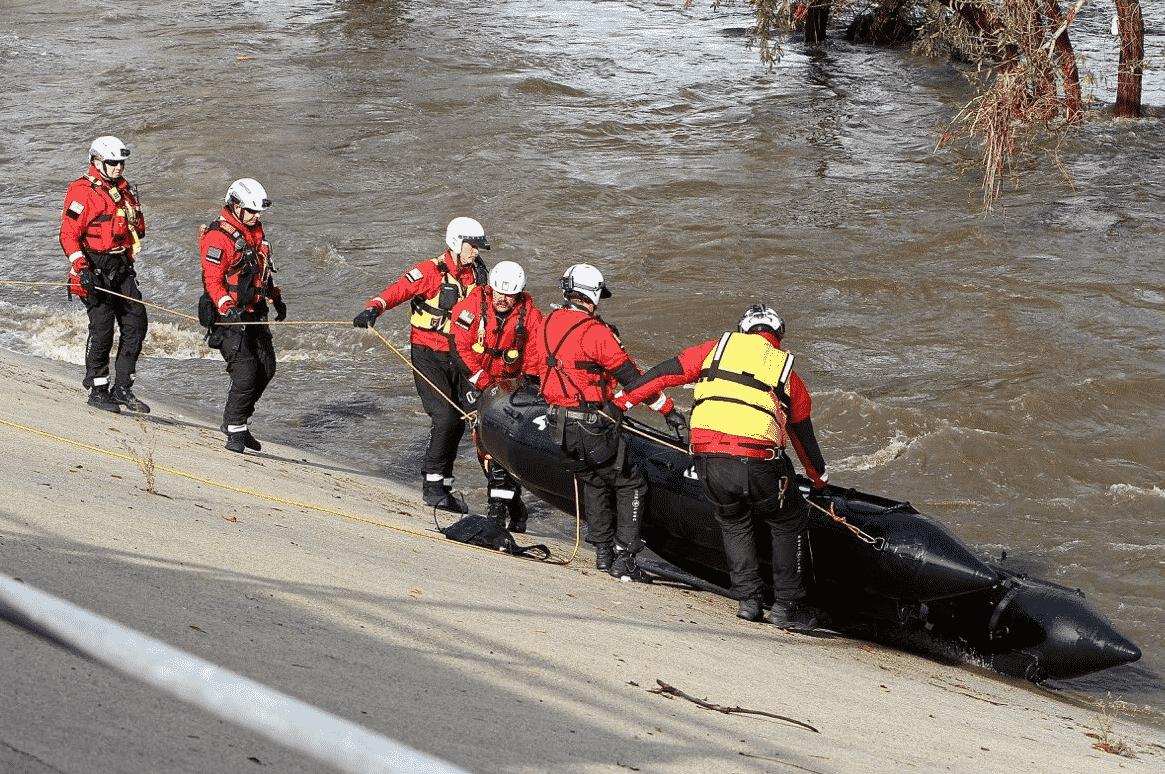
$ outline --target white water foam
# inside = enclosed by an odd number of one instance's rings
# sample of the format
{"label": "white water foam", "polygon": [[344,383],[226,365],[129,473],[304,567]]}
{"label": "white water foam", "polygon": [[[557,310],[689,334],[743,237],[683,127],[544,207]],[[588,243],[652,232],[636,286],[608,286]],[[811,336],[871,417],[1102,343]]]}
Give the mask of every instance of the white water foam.
{"label": "white water foam", "polygon": [[1147,488],[1128,484],[1121,483],[1110,485],[1107,489],[1108,494],[1119,500],[1124,499],[1132,499],[1141,496],[1145,496],[1161,498],[1165,498],[1165,490],[1156,485]]}
{"label": "white water foam", "polygon": [[913,444],[915,439],[911,439],[901,431],[895,431],[895,435],[886,446],[872,453],[864,455],[852,455],[833,462],[829,466],[831,470],[840,471],[863,471],[884,465],[898,458]]}
{"label": "white water foam", "polygon": [[[88,327],[87,317],[80,307],[63,309],[39,305],[20,305],[0,301],[0,346],[19,352],[77,365],[83,364]],[[141,356],[170,360],[220,359],[220,355],[206,346],[203,330],[188,323],[173,323],[151,319]],[[277,342],[278,361],[331,362],[334,348],[280,350]]]}

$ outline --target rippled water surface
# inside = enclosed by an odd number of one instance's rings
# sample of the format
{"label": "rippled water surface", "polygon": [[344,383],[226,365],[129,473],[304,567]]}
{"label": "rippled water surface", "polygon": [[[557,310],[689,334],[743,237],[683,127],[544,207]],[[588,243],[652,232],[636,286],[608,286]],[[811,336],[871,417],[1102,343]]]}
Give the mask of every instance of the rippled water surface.
{"label": "rippled water surface", "polygon": [[[615,292],[605,311],[640,362],[649,365],[722,331],[755,299],[775,304],[789,320],[788,344],[815,396],[815,420],[835,481],[910,501],[948,523],[983,555],[1081,589],[1146,651],[1142,663],[1072,682],[1070,689],[1165,708],[1165,353],[1165,208],[1160,183],[1165,144],[1165,9],[1146,2],[1149,119],[1117,122],[1099,115],[1065,141],[1058,166],[1047,158],[1035,162],[994,213],[980,212],[976,178],[960,175],[957,154],[932,152],[936,131],[971,95],[955,68],[907,53],[835,42],[818,52],[791,43],[778,70],[768,73],[744,45],[745,15],[662,1],[530,0],[490,3],[339,0],[101,3],[6,0],[0,8],[5,142],[0,145],[0,220],[7,243],[4,276],[57,280],[66,266],[55,236],[64,189],[84,169],[87,144],[97,134],[116,133],[134,149],[127,176],[141,185],[151,229],[138,273],[146,296],[190,313],[200,292],[196,226],[212,218],[232,178],[259,177],[277,204],[265,217],[293,317],[344,321],[413,262],[438,253],[447,220],[466,213],[483,221],[495,246],[488,258],[520,260],[542,305],[555,301],[556,279],[568,264],[585,260],[601,266]],[[412,482],[427,427],[408,372],[372,338],[338,325],[279,330],[280,373],[257,415],[256,433],[339,456],[376,461],[393,477]],[[222,367],[190,325],[154,312],[138,391],[218,413],[226,387]],[[0,346],[80,363],[86,317],[63,293],[0,288]],[[1101,101],[1112,99],[1115,52],[1102,2],[1087,5],[1073,33]],[[379,324],[396,344],[408,343],[404,311],[395,311]],[[474,486],[480,477],[468,452],[458,470]],[[559,530],[557,517],[534,529]]]}

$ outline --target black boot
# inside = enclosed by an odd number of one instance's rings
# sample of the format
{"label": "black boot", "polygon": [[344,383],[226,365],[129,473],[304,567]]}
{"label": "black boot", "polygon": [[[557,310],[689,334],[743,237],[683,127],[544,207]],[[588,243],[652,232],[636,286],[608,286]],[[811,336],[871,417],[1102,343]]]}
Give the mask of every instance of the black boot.
{"label": "black boot", "polygon": [[739,601],[737,617],[749,621],[757,621],[761,619],[762,615],[762,607],[761,600],[750,597]]}
{"label": "black boot", "polygon": [[770,611],[768,622],[784,630],[798,632],[809,632],[817,628],[818,619],[812,609],[797,601],[787,601],[775,600]]}
{"label": "black boot", "polygon": [[110,393],[112,399],[132,412],[144,414],[148,414],[151,410],[149,406],[134,395],[131,386],[115,385]]}
{"label": "black boot", "polygon": [[242,454],[246,447],[246,430],[239,432],[228,433],[225,448],[230,451]]}
{"label": "black boot", "polygon": [[107,385],[100,385],[91,388],[87,403],[91,406],[96,408],[114,413],[120,413],[120,405],[111,395]]}
{"label": "black boot", "polygon": [[528,512],[527,508],[521,499],[520,495],[516,495],[514,499],[509,502],[509,517],[508,528],[511,533],[525,533],[527,528]]}
{"label": "black boot", "polygon": [[596,544],[596,553],[595,566],[597,570],[610,571],[614,558],[614,547],[612,543]]}
{"label": "black boot", "polygon": [[507,502],[496,498],[490,498],[488,504],[488,509],[487,516],[493,519],[497,526],[504,529],[506,528],[506,522],[509,511]]}
{"label": "black boot", "polygon": [[651,584],[653,579],[638,566],[634,553],[617,548],[614,560],[609,570],[609,574],[625,582],[633,582]]}
{"label": "black boot", "polygon": [[[249,449],[256,451],[262,451],[262,444],[252,435],[248,428],[242,433],[244,437],[243,440],[244,446]],[[220,425],[220,430],[225,434],[230,435],[226,428],[226,423]]]}
{"label": "black boot", "polygon": [[465,513],[465,509],[453,496],[450,488],[446,486],[443,480],[428,481],[424,479],[423,484],[422,495],[424,503],[437,509],[459,514]]}

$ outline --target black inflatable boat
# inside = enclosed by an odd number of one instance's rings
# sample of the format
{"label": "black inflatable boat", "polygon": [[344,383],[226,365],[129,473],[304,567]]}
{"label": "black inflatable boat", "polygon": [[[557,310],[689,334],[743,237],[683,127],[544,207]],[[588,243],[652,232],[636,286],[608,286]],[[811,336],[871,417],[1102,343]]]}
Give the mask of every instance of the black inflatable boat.
{"label": "black inflatable boat", "polygon": [[[928,640],[948,643],[983,660],[999,672],[1036,681],[1075,677],[1140,659],[1140,650],[1086,602],[1082,592],[1013,572],[981,560],[948,529],[905,503],[831,486],[813,502],[843,518],[874,542],[867,542],[817,508],[811,508],[809,540],[812,564],[807,582],[811,602],[829,615],[832,628],[842,631],[877,632],[879,636],[911,640],[922,634]],[[624,421],[638,433],[624,432],[629,456],[642,464],[651,485],[643,533],[650,549],[671,564],[712,585],[728,586],[721,536],[688,455],[664,444],[675,440],[629,418]],[[573,478],[562,466],[547,427],[546,406],[529,386],[510,392],[500,384],[487,391],[479,401],[479,435],[485,448],[535,495],[567,513],[574,514]],[[767,540],[761,540],[762,561],[767,562]]]}

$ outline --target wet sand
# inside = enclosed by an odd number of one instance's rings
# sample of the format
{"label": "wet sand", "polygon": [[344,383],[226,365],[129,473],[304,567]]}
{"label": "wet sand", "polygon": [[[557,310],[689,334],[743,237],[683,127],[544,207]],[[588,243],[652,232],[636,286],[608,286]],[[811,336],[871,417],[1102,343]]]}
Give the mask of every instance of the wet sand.
{"label": "wet sand", "polygon": [[[950,665],[850,639],[801,636],[735,620],[731,601],[670,586],[623,585],[593,570],[587,546],[566,569],[468,548],[440,538],[416,495],[348,462],[327,460],[274,443],[243,457],[224,451],[216,420],[159,404],[147,422],[87,408],[76,368],[0,351],[5,397],[0,426],[0,571],[410,745],[475,771],[1080,771],[1153,770],[1165,763],[1165,733],[1122,716],[1111,718],[965,666]],[[0,669],[5,677],[0,712],[0,772],[93,772],[318,771],[319,766],[144,686],[0,623]],[[715,713],[688,701],[651,694],[657,679],[710,702],[788,716],[812,725],[819,733],[766,717]],[[100,451],[143,456],[152,442],[154,462],[205,480],[156,472],[156,494],[147,493],[144,473],[133,462]],[[1094,749],[1095,736],[1105,735],[1137,756],[1122,757]],[[264,499],[221,488],[210,480],[264,493]],[[561,555],[572,546],[548,540]]]}

